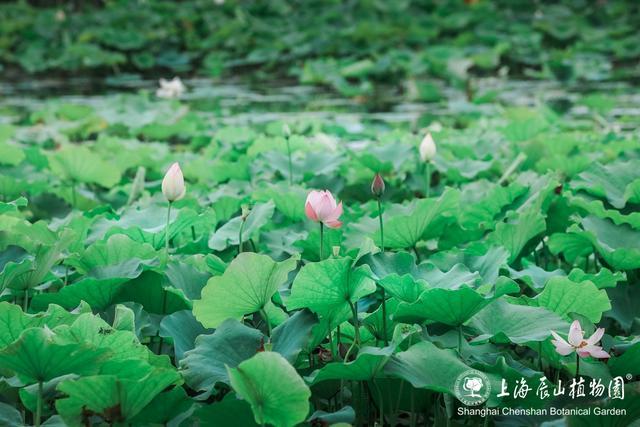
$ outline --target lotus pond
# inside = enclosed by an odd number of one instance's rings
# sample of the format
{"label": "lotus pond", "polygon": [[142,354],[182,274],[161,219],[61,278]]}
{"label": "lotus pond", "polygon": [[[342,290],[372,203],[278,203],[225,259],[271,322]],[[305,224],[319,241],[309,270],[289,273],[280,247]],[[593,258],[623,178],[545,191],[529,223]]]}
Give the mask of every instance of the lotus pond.
{"label": "lotus pond", "polygon": [[[46,7],[19,2],[0,5],[0,59],[6,78],[0,84],[0,357],[0,425],[93,426],[539,426],[632,426],[640,421],[640,95],[638,88],[638,4],[618,1],[564,5],[492,2],[314,2],[306,9],[295,2],[245,3],[192,1],[139,3],[130,15],[127,1]],[[137,30],[136,20],[149,22],[149,28]]]}

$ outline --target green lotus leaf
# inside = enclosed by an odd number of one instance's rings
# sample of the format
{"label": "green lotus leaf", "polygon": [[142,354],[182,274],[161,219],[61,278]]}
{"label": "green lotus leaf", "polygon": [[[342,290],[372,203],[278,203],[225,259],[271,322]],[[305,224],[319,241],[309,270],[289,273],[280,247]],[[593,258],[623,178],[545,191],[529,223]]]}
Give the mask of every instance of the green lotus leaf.
{"label": "green lotus leaf", "polygon": [[534,290],[538,291],[542,290],[549,279],[559,276],[565,276],[565,271],[558,269],[551,271],[547,271],[533,263],[527,260],[523,260],[523,269],[519,271],[510,268],[510,275],[512,278],[521,280]]}
{"label": "green lotus leaf", "polygon": [[293,258],[277,263],[267,256],[248,252],[239,254],[231,263],[223,275],[210,278],[202,292],[202,299],[194,301],[194,316],[206,327],[216,327],[228,318],[241,319],[244,315],[260,311],[267,305],[280,286],[284,284],[290,272],[295,269],[297,261]]}
{"label": "green lotus leaf", "polygon": [[46,244],[42,244],[38,245],[33,255],[23,259],[19,262],[9,262],[5,264],[0,275],[0,289],[5,287],[17,290],[24,290],[33,288],[42,284],[50,273],[51,268],[60,260],[62,252],[71,245],[76,236],[74,232],[70,230],[66,230],[60,233],[57,242],[50,245]]}
{"label": "green lotus leaf", "polygon": [[0,164],[10,165],[14,166],[20,164],[25,158],[24,152],[20,146],[13,144],[4,142],[0,142]]}
{"label": "green lotus leaf", "polygon": [[596,197],[606,198],[611,205],[618,209],[622,209],[630,198],[634,197],[637,180],[640,179],[640,170],[636,161],[618,161],[605,165],[597,163],[592,164],[588,170],[583,172],[575,179],[571,183],[572,188],[578,190],[585,190]]}
{"label": "green lotus leaf", "polygon": [[[395,249],[411,248],[422,239],[437,236],[437,230],[441,230],[444,226],[452,220],[458,205],[460,192],[454,190],[447,190],[438,199],[421,199],[410,206],[408,212],[403,215],[394,215],[388,218],[385,223],[385,247]],[[379,234],[377,230],[371,237],[379,244]]]}
{"label": "green lotus leaf", "polygon": [[79,272],[91,277],[98,279],[121,278],[133,278],[139,276],[145,266],[150,266],[157,262],[157,253],[149,244],[139,243],[124,235],[116,234],[103,241],[99,241],[89,246],[82,255],[69,258],[66,263],[76,268]]}
{"label": "green lotus leaf", "polygon": [[635,344],[629,346],[622,355],[610,359],[607,364],[613,376],[640,375],[640,343],[636,342]]}
{"label": "green lotus leaf", "polygon": [[325,381],[334,379],[341,380],[347,380],[366,381],[375,378],[377,374],[383,370],[384,366],[395,350],[395,345],[382,348],[372,347],[365,347],[360,350],[355,360],[346,363],[338,362],[333,362],[314,372],[305,379],[312,385]]}
{"label": "green lotus leaf", "polygon": [[60,383],[58,390],[69,396],[56,401],[56,408],[68,426],[79,427],[84,425],[84,418],[89,414],[102,418],[106,423],[128,423],[141,411],[161,392],[167,387],[180,382],[180,376],[175,370],[163,369],[154,369],[145,376],[136,380],[122,379],[114,375],[102,375],[90,376]]}
{"label": "green lotus leaf", "polygon": [[429,320],[438,322],[453,326],[457,326],[461,325],[493,300],[486,297],[475,290],[465,286],[455,289],[450,289],[434,288],[424,291],[416,302],[412,303],[401,303],[393,316],[394,320],[408,323],[416,321],[421,322]]}
{"label": "green lotus leaf", "polygon": [[555,255],[562,254],[568,262],[574,263],[578,258],[587,256],[594,252],[593,246],[590,240],[586,235],[577,233],[555,233],[550,236],[548,242],[548,246],[551,253]]}
{"label": "green lotus leaf", "polygon": [[278,353],[268,351],[259,353],[247,360],[241,363],[235,368],[227,368],[231,384],[236,393],[247,401],[251,406],[256,422],[260,424],[268,423],[278,427],[293,427],[305,420],[309,411],[309,398],[312,393],[294,368]]}
{"label": "green lotus leaf", "polygon": [[195,341],[197,336],[213,332],[211,329],[204,328],[201,323],[196,320],[191,310],[180,310],[164,317],[161,322],[160,327],[160,336],[171,338],[173,342],[176,360],[182,360],[186,351],[192,350],[195,346]]}
{"label": "green lotus leaf", "polygon": [[70,324],[77,318],[77,314],[70,313],[56,305],[50,305],[46,311],[35,314],[29,314],[23,313],[22,309],[18,306],[7,302],[0,302],[0,342],[0,350],[17,340],[22,332],[29,328],[47,326],[54,329],[57,325]]}
{"label": "green lotus leaf", "polygon": [[258,427],[259,425],[255,421],[250,405],[245,400],[237,398],[236,393],[229,393],[222,401],[200,407],[195,410],[193,414],[187,421],[198,422],[202,425],[233,425],[239,427]]}
{"label": "green lotus leaf", "polygon": [[617,225],[606,219],[602,219],[591,215],[582,219],[581,224],[585,232],[581,232],[576,227],[568,229],[571,232],[575,232],[587,238],[609,265],[617,269],[624,270],[632,270],[640,267],[640,231],[634,229],[626,224]]}
{"label": "green lotus leaf", "polygon": [[260,331],[246,326],[233,319],[228,319],[219,326],[212,335],[201,335],[196,338],[194,349],[186,352],[180,364],[186,383],[194,390],[204,392],[204,396],[211,395],[217,383],[230,383],[226,367],[234,367],[253,356],[263,346],[265,337]]}
{"label": "green lotus leaf", "polygon": [[601,319],[602,313],[608,311],[611,307],[606,291],[602,289],[598,289],[594,283],[590,281],[577,282],[565,277],[552,277],[547,283],[543,291],[536,297],[530,300],[531,303],[548,309],[567,319],[570,313],[576,313],[584,316],[594,323],[598,323]]}
{"label": "green lotus leaf", "polygon": [[[15,213],[19,212],[18,208],[27,206],[28,202],[25,197],[19,197],[14,200],[10,202],[0,202],[0,214]],[[0,193],[7,194],[3,189]],[[1,189],[1,184],[0,187]]]}
{"label": "green lotus leaf", "polygon": [[172,420],[182,417],[193,405],[193,403],[187,394],[184,388],[180,387],[175,387],[172,389],[161,393],[155,396],[151,402],[131,420],[132,425],[151,424],[165,425],[172,422]]}
{"label": "green lotus leaf", "polygon": [[[167,218],[167,205],[159,206],[149,206],[141,209],[127,208],[119,215],[118,219],[100,218],[95,222],[87,239],[89,243],[112,235],[121,234],[127,235],[134,241],[151,245],[154,249],[162,249],[165,245],[165,230]],[[199,214],[193,210],[185,207],[181,208],[174,207],[171,211],[169,226],[169,239],[174,241],[183,231],[193,227],[198,236],[204,235],[208,236],[216,222],[215,213],[209,210]]]}
{"label": "green lotus leaf", "polygon": [[471,343],[482,343],[491,340],[501,343],[510,342],[520,344],[535,341],[544,341],[550,337],[550,331],[561,331],[568,330],[569,324],[558,315],[544,307],[534,307],[512,304],[502,299],[498,299],[490,304],[470,319],[467,325],[478,331],[478,335]]}
{"label": "green lotus leaf", "polygon": [[413,345],[406,351],[393,355],[387,363],[384,369],[384,373],[391,376],[401,378],[407,381],[417,388],[425,388],[434,391],[453,395],[456,378],[470,368],[462,362],[453,350],[440,349],[430,342],[422,341]]}
{"label": "green lotus leaf", "polygon": [[295,363],[299,353],[306,347],[310,340],[313,327],[319,323],[316,315],[307,310],[302,310],[297,312],[273,330],[272,339],[273,350],[279,353],[292,364]]}
{"label": "green lotus leaf", "polygon": [[31,308],[38,310],[44,309],[51,304],[56,304],[68,309],[72,309],[76,307],[83,301],[96,310],[104,310],[113,303],[117,302],[117,298],[124,286],[131,279],[125,278],[113,278],[97,279],[90,277],[86,277],[76,282],[62,288],[57,293],[43,293],[34,296],[31,303]]}
{"label": "green lotus leaf", "polygon": [[497,224],[495,230],[491,236],[491,240],[503,247],[509,252],[509,263],[515,261],[528,243],[546,230],[545,217],[534,205],[517,215],[510,217],[507,222],[501,222]]}
{"label": "green lotus leaf", "polygon": [[86,345],[62,343],[57,340],[56,334],[47,328],[30,328],[23,331],[19,338],[0,352],[0,369],[15,372],[24,383],[45,382],[62,375],[73,374],[85,375],[95,373],[99,370],[101,362],[111,356],[113,350],[102,348],[96,348]]}
{"label": "green lotus leaf", "polygon": [[334,319],[335,325],[343,322],[349,315],[351,305],[356,303],[361,298],[376,291],[375,283],[370,278],[370,269],[366,266],[352,268],[352,260],[348,258],[330,259],[315,263],[309,263],[301,269],[294,280],[291,290],[291,294],[285,303],[288,309],[308,308],[320,316]]}
{"label": "green lotus leaf", "polygon": [[120,170],[115,166],[104,160],[85,146],[68,145],[63,148],[53,153],[49,157],[49,162],[53,173],[63,180],[79,183],[88,183],[97,184],[106,188],[110,188],[116,185],[121,179]]}
{"label": "green lotus leaf", "polygon": [[593,282],[596,286],[599,289],[616,287],[617,283],[625,280],[625,274],[619,271],[613,272],[606,268],[601,268],[596,274],[584,272],[581,268],[573,268],[568,275],[568,278],[575,282],[581,282],[587,280]]}
{"label": "green lotus leaf", "polygon": [[75,343],[79,345],[89,345],[97,349],[111,350],[110,360],[119,359],[131,359],[148,360],[150,353],[146,346],[141,344],[134,333],[129,331],[123,331],[115,329],[101,318],[90,313],[81,314],[71,325],[61,325],[55,329],[56,337],[60,342],[69,343]]}

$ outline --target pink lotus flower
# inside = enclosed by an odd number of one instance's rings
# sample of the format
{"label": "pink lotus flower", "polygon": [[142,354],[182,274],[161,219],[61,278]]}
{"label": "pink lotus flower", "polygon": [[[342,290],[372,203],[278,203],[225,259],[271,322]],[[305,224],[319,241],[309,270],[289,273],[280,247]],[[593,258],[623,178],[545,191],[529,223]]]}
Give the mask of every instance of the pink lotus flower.
{"label": "pink lotus flower", "polygon": [[186,189],[182,172],[178,163],[177,162],[172,164],[162,181],[162,191],[165,197],[170,203],[180,199],[184,196]]}
{"label": "pink lotus flower", "polygon": [[339,219],[343,212],[342,203],[337,204],[335,199],[329,190],[320,191],[315,190],[310,192],[306,200],[305,207],[306,216],[314,222],[320,222],[331,228],[337,228],[341,227],[342,223]]}
{"label": "pink lotus flower", "polygon": [[551,330],[551,333],[555,339],[551,341],[559,355],[566,356],[576,351],[578,355],[583,358],[590,356],[597,358],[610,358],[609,354],[603,350],[601,346],[596,345],[600,340],[604,333],[604,328],[598,328],[588,339],[584,340],[584,333],[578,320],[576,320],[571,324],[568,336],[568,343],[555,332]]}

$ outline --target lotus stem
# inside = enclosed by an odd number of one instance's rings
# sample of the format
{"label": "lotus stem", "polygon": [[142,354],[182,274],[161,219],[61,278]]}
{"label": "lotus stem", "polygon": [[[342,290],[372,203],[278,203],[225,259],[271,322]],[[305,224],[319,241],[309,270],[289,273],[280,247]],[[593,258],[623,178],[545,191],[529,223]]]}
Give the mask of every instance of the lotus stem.
{"label": "lotus stem", "polygon": [[[162,288],[162,305],[161,314],[163,318],[166,313],[167,297],[167,293],[166,289]],[[156,336],[158,339],[158,355],[162,354],[162,351],[164,340],[162,336],[160,336],[160,326],[159,324],[158,329]]]}
{"label": "lotus stem", "polygon": [[169,240],[170,232],[169,234],[170,220],[171,214],[172,202],[169,202],[168,207],[167,213],[167,217],[165,229],[165,260],[168,261],[169,259]]}
{"label": "lotus stem", "polygon": [[288,159],[289,184],[293,186],[293,181],[292,154],[290,144],[290,138],[287,134],[285,137],[286,145],[287,145]]}
{"label": "lotus stem", "polygon": [[238,252],[238,256],[243,250],[243,230],[245,222],[245,218],[243,216],[239,230],[239,235]]}
{"label": "lotus stem", "polygon": [[265,308],[263,307],[260,311],[260,313],[262,317],[266,324],[268,333],[269,341],[271,341],[272,330],[268,315]]}
{"label": "lotus stem", "polygon": [[324,258],[324,225],[321,221],[320,223],[320,260],[321,262]]}
{"label": "lotus stem", "polygon": [[462,347],[462,342],[463,336],[462,329],[462,325],[459,325],[458,328],[458,353],[461,357],[462,355],[461,351]]}
{"label": "lotus stem", "polygon": [[425,197],[428,198],[430,197],[431,177],[431,163],[430,161],[426,163],[426,172],[425,170],[426,186]]}
{"label": "lotus stem", "polygon": [[382,209],[380,197],[377,198],[377,199],[379,223],[380,225],[380,248],[383,253],[384,251],[384,231],[383,222]]}
{"label": "lotus stem", "polygon": [[373,378],[372,382],[376,390],[378,396],[379,404],[379,424],[380,426],[384,426],[384,409],[383,396],[381,390]]}
{"label": "lotus stem", "polygon": [[386,294],[385,289],[381,286],[382,305],[383,327],[383,339],[386,347],[387,346],[389,345],[388,339],[387,320],[386,299]]}
{"label": "lotus stem", "polygon": [[72,203],[72,208],[76,208],[77,204],[76,187],[75,181],[74,183],[73,181],[71,185],[71,189],[72,195],[71,193]]}
{"label": "lotus stem", "polygon": [[41,424],[42,409],[43,403],[43,382],[39,380],[38,385],[37,402],[36,407],[36,411],[35,418],[34,422],[36,427],[39,427]]}
{"label": "lotus stem", "polygon": [[354,329],[354,339],[345,356],[344,360],[347,362],[352,351],[356,344],[359,346],[360,344],[360,336],[358,322],[357,311],[355,305],[350,301],[348,301],[352,312],[353,317]]}
{"label": "lotus stem", "polygon": [[580,362],[580,358],[578,353],[576,350],[576,371],[575,378],[578,379],[579,377]]}
{"label": "lotus stem", "polygon": [[498,185],[500,185],[505,182],[514,171],[518,168],[520,164],[526,160],[526,156],[524,153],[520,153],[514,160],[512,163],[505,171],[498,181]]}

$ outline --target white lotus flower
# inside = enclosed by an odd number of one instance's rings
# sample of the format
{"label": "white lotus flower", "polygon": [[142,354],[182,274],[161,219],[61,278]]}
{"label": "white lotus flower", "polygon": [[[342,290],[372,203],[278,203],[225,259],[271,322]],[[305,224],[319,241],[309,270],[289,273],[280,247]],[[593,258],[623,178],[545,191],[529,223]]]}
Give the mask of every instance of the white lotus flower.
{"label": "white lotus flower", "polygon": [[181,96],[186,90],[186,88],[179,77],[174,77],[173,79],[169,80],[162,78],[158,81],[160,86],[156,92],[156,96],[163,98],[177,98]]}

